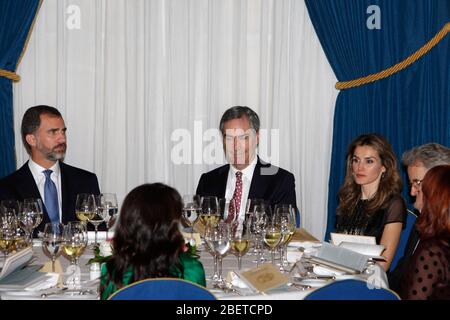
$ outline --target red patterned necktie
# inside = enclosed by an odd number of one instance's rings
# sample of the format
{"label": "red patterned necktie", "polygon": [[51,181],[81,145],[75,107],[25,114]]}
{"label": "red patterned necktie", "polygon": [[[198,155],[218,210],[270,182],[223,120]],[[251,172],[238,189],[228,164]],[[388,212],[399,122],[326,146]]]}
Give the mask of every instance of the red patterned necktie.
{"label": "red patterned necktie", "polygon": [[[239,214],[241,201],[242,193],[242,172],[238,171],[237,171],[235,175],[236,175],[236,183],[234,192],[230,203],[228,215],[226,220],[227,222],[231,222],[235,219],[236,213]],[[233,206],[233,202],[234,200],[234,204]]]}

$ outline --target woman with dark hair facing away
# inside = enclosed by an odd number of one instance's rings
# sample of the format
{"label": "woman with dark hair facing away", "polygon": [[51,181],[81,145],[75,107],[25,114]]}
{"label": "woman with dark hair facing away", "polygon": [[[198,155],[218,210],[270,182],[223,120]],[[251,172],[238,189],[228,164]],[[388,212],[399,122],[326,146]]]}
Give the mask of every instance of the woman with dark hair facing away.
{"label": "woman with dark hair facing away", "polygon": [[450,165],[435,166],[427,172],[422,182],[423,206],[422,210],[416,224],[420,239],[416,249],[410,261],[406,268],[402,283],[401,297],[404,299],[431,299],[450,300]]}
{"label": "woman with dark hair facing away", "polygon": [[397,160],[390,144],[383,136],[376,134],[365,134],[359,136],[350,144],[346,157],[346,173],[344,182],[339,191],[339,205],[337,209],[336,224],[336,232],[357,235],[374,236],[378,244],[384,245],[385,249],[382,254],[386,261],[380,263],[384,270],[388,270],[396,251],[399,241],[402,228],[406,218],[406,205],[400,194],[402,187],[401,179],[397,167]]}
{"label": "woman with dark hair facing away", "polygon": [[113,248],[113,254],[110,260],[102,267],[100,291],[102,299],[107,299],[112,293],[129,284],[144,279],[166,277],[185,279],[206,287],[205,273],[203,266],[196,256],[186,252],[185,242],[179,227],[182,214],[182,200],[180,195],[175,189],[160,183],[139,185],[126,196],[122,206],[112,242]]}

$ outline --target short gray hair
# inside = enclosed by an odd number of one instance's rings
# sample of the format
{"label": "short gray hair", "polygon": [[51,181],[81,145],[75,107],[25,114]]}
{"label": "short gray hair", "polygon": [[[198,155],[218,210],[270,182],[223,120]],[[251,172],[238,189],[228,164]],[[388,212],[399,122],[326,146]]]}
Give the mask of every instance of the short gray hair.
{"label": "short gray hair", "polygon": [[253,129],[258,132],[260,128],[260,121],[258,115],[253,110],[246,106],[234,106],[225,111],[225,112],[222,116],[220,123],[220,130],[224,135],[224,123],[230,120],[237,119],[241,119],[239,118],[245,117],[249,120],[250,126]]}
{"label": "short gray hair", "polygon": [[410,150],[403,153],[402,158],[402,162],[405,166],[409,166],[417,164],[422,164],[425,168],[430,169],[436,166],[441,165],[450,165],[450,149],[444,146],[437,143],[429,143],[415,147]]}

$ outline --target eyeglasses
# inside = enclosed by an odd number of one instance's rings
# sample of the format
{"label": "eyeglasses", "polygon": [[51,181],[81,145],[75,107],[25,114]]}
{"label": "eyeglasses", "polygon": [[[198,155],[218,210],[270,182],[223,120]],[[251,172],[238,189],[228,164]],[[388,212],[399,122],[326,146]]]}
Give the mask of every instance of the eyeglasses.
{"label": "eyeglasses", "polygon": [[410,187],[415,187],[416,189],[420,189],[421,187],[421,185],[423,181],[424,180],[414,179],[413,180],[409,182]]}

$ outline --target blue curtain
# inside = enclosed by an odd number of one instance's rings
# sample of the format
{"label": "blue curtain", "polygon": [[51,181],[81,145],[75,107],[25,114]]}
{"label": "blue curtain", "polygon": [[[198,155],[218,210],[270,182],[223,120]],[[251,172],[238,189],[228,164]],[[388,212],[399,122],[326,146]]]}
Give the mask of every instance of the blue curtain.
{"label": "blue curtain", "polygon": [[[387,78],[358,87],[342,90],[337,97],[334,116],[332,156],[329,181],[328,214],[326,241],[335,225],[335,211],[338,203],[337,194],[345,175],[345,156],[347,147],[354,138],[363,133],[376,132],[385,136],[391,143],[398,158],[407,150],[417,145],[430,142],[436,142],[449,146],[450,140],[450,34],[446,35],[430,52],[405,69]],[[403,60],[426,43],[450,21],[450,1],[446,0],[317,0],[305,0],[309,15],[325,53],[339,81],[348,81],[381,71]],[[374,12],[367,14],[367,8],[372,5],[376,5],[380,8],[381,29],[369,29],[366,25],[366,21]],[[406,172],[398,163],[404,180],[403,195],[409,201]]]}
{"label": "blue curtain", "polygon": [[[0,0],[0,69],[12,72],[16,71],[17,65],[25,44],[31,26],[38,9],[40,2],[39,0]],[[0,75],[0,178],[14,171],[16,168],[14,140],[13,105],[12,92],[12,80]]]}

